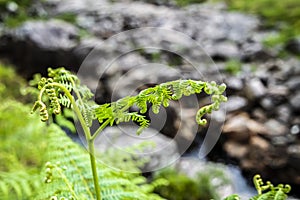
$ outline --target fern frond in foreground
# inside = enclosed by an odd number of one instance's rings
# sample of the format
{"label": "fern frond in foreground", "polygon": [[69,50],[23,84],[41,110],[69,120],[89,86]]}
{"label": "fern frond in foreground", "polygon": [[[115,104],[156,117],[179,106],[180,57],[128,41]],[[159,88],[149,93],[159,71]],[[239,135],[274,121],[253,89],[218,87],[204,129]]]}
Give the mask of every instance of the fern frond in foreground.
{"label": "fern frond in foreground", "polygon": [[[203,125],[207,123],[206,119],[201,119],[205,114],[210,113],[214,110],[218,110],[221,103],[226,101],[227,99],[223,94],[226,88],[225,84],[218,85],[214,82],[207,82],[191,80],[179,80],[163,83],[152,88],[145,89],[135,96],[129,96],[114,102],[102,105],[98,105],[91,99],[93,95],[87,87],[80,84],[78,77],[63,68],[53,69],[49,68],[48,73],[48,77],[39,78],[37,75],[35,80],[31,82],[37,85],[39,92],[38,98],[33,107],[32,111],[39,110],[42,121],[47,121],[52,114],[56,115],[60,114],[63,106],[72,109],[75,113],[77,118],[81,125],[87,142],[94,184],[94,189],[91,194],[95,193],[97,200],[102,199],[102,195],[109,195],[100,191],[99,178],[97,170],[97,166],[94,154],[95,154],[94,141],[97,136],[106,126],[116,124],[122,122],[135,121],[141,126],[136,133],[140,134],[142,130],[148,127],[150,122],[143,114],[147,112],[149,102],[152,106],[153,112],[157,114],[161,106],[168,107],[171,100],[178,100],[184,96],[201,93],[202,91],[211,96],[211,104],[205,106],[199,109],[196,115],[196,120],[199,125]],[[100,126],[93,134],[90,129],[94,119],[98,119]],[[140,109],[140,113],[134,112],[129,112],[129,108],[135,106]],[[59,169],[55,164],[53,169]],[[56,171],[62,174],[62,170]]]}
{"label": "fern frond in foreground", "polygon": [[[38,196],[34,199],[42,200],[51,199],[51,200],[62,199],[77,199],[75,200],[87,199],[91,200],[95,199],[94,195],[95,193],[93,185],[93,177],[90,171],[89,164],[89,154],[80,146],[72,141],[60,128],[55,125],[51,125],[47,136],[48,148],[48,160],[43,171],[44,183],[42,187],[38,192]],[[155,194],[151,193],[153,191],[146,188],[155,187],[155,183],[152,185],[146,183],[146,179],[136,174],[131,174],[129,175],[121,171],[116,171],[103,165],[98,162],[97,167],[99,172],[98,175],[101,188],[101,196],[103,200],[125,200],[130,199],[135,200],[161,200],[161,198]]]}
{"label": "fern frond in foreground", "polygon": [[[280,184],[276,186],[275,186],[269,181],[265,182],[267,183],[265,185],[260,175],[255,175],[253,178],[253,182],[257,191],[258,195],[257,195],[249,199],[252,200],[285,200],[289,197],[286,195],[290,192],[291,188],[291,186],[287,184],[286,185]],[[224,199],[225,200],[240,200],[241,198],[236,194],[232,195],[231,195]]]}

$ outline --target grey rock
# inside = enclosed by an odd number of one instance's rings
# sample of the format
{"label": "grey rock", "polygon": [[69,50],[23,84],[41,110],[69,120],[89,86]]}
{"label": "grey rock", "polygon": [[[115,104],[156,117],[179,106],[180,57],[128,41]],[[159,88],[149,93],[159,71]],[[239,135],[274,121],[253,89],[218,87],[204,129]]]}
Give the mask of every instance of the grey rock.
{"label": "grey rock", "polygon": [[289,95],[289,90],[286,86],[280,85],[273,85],[269,87],[267,93],[267,95],[274,97],[285,97]]}
{"label": "grey rock", "polygon": [[291,97],[290,102],[291,106],[295,109],[296,113],[298,111],[299,113],[300,109],[300,92],[297,93]]}
{"label": "grey rock", "polygon": [[275,105],[275,103],[272,98],[268,97],[263,98],[260,102],[260,104],[264,109],[269,111],[273,109]]}
{"label": "grey rock", "polygon": [[291,40],[287,43],[285,48],[292,53],[297,54],[295,55],[299,55],[300,53],[300,38],[295,38]]}
{"label": "grey rock", "polygon": [[296,168],[296,169],[300,170],[300,145],[298,144],[294,144],[296,145],[292,145],[287,148],[287,152],[289,157],[289,164]]}
{"label": "grey rock", "polygon": [[265,121],[265,125],[268,130],[268,135],[273,136],[277,136],[284,135],[288,133],[287,127],[282,123],[281,123],[278,121],[274,119],[271,119],[266,122]]}
{"label": "grey rock", "polygon": [[288,105],[280,105],[276,110],[277,118],[282,121],[282,122],[287,123],[290,121],[292,115],[292,111],[290,106]]}
{"label": "grey rock", "polygon": [[257,42],[253,43],[254,42],[249,42],[247,43],[243,43],[242,47],[242,60],[247,61],[265,61],[267,60],[275,57],[274,53],[267,50],[263,47],[262,43]]}
{"label": "grey rock", "polygon": [[210,46],[206,45],[205,48],[209,55],[214,58],[220,60],[238,59],[241,55],[239,50],[235,43],[227,41],[223,42],[220,42],[213,44]]}
{"label": "grey rock", "polygon": [[247,99],[244,98],[239,96],[230,96],[228,99],[227,103],[226,104],[226,111],[229,112],[233,112],[239,110],[240,110],[246,107],[248,102]]}
{"label": "grey rock", "polygon": [[[109,127],[103,130],[103,132],[96,138],[95,142],[95,146],[96,150],[100,152],[104,152],[109,149],[113,149],[119,153],[124,153],[125,155],[138,157],[143,158],[149,158],[150,160],[144,165],[143,170],[145,172],[153,171],[167,166],[174,163],[178,159],[180,158],[177,147],[176,142],[173,140],[168,138],[157,131],[149,128],[143,131],[142,135],[136,135],[137,127],[132,125],[122,125],[115,127]],[[147,145],[147,148],[144,148],[143,151],[127,151],[128,147],[135,145],[136,146],[140,145],[145,142],[149,144],[149,141],[153,145]]]}
{"label": "grey rock", "polygon": [[246,82],[246,89],[245,87],[246,96],[250,99],[254,99],[259,98],[265,95],[266,93],[266,89],[262,82],[258,78],[254,78],[247,81]]}
{"label": "grey rock", "polygon": [[300,133],[300,126],[298,125],[293,125],[290,130],[290,133],[294,135],[296,135]]}
{"label": "grey rock", "polygon": [[[292,77],[285,83],[289,89],[293,91],[298,90],[300,90],[300,76],[294,76],[296,77]],[[300,69],[300,66],[299,67]]]}
{"label": "grey rock", "polygon": [[228,77],[224,80],[226,84],[228,89],[236,90],[240,91],[238,90],[242,90],[244,85],[243,82],[240,78],[233,76],[229,76],[231,77]]}
{"label": "grey rock", "polygon": [[6,31],[0,38],[0,55],[9,57],[12,61],[15,64],[19,67],[19,71],[25,76],[31,75],[32,73],[45,72],[47,67],[62,66],[72,66],[73,69],[79,66],[80,61],[72,52],[73,48],[78,44],[78,29],[74,26],[65,22],[57,20],[52,20],[48,21],[28,21],[18,28]]}
{"label": "grey rock", "polygon": [[58,50],[69,50],[77,45],[78,33],[78,29],[74,26],[68,23],[62,21],[56,20],[51,20],[49,21],[30,21],[25,23],[20,27],[12,31],[11,35],[12,34],[15,40],[19,40],[30,43],[31,45],[35,45],[43,50],[47,50],[51,51]]}

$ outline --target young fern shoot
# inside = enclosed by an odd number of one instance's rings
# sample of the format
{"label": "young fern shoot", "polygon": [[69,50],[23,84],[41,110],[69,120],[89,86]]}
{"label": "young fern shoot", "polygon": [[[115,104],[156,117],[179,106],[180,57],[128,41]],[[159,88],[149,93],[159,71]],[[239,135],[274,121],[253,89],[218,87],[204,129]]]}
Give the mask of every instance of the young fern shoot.
{"label": "young fern shoot", "polygon": [[[94,154],[95,153],[94,142],[97,136],[106,126],[116,124],[123,122],[133,121],[138,123],[140,127],[136,133],[139,134],[148,127],[150,122],[143,114],[147,112],[148,108],[147,104],[150,103],[153,112],[157,114],[161,106],[168,107],[171,100],[178,100],[184,96],[201,93],[202,91],[211,96],[211,103],[199,109],[196,115],[196,122],[200,125],[204,125],[208,122],[202,117],[206,114],[219,109],[220,103],[227,101],[227,99],[223,94],[226,88],[225,84],[218,85],[214,82],[207,82],[191,80],[177,80],[160,84],[154,87],[143,90],[136,96],[129,96],[121,99],[115,102],[98,105],[90,99],[94,96],[86,86],[81,85],[77,76],[68,71],[63,68],[54,69],[48,68],[48,78],[44,77],[34,81],[37,85],[39,92],[38,98],[33,107],[32,112],[39,109],[40,115],[42,121],[47,121],[52,114],[60,114],[63,106],[72,109],[75,113],[78,120],[84,132],[86,140],[88,145],[96,195],[97,200],[101,200],[101,193]],[[95,132],[91,133],[90,128],[94,119],[99,120],[100,126]],[[139,112],[128,112],[133,105],[139,107]]]}

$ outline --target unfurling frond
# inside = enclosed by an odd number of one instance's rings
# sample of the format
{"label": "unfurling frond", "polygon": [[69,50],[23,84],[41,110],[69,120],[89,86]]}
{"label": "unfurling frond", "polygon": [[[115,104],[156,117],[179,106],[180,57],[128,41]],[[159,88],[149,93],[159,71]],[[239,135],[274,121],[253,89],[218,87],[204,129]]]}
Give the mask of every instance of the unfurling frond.
{"label": "unfurling frond", "polygon": [[[291,186],[290,185],[286,185],[280,184],[279,185],[275,187],[270,181],[267,181],[265,185],[260,175],[255,175],[253,178],[253,182],[257,191],[258,195],[257,195],[249,199],[252,200],[285,200],[289,197],[286,195],[290,192],[291,188]],[[241,199],[238,195],[234,194],[235,195],[231,195],[224,199],[225,200],[239,200]]]}
{"label": "unfurling frond", "polygon": [[[142,114],[147,112],[148,108],[148,104],[151,104],[153,113],[157,114],[159,111],[161,106],[168,107],[170,100],[179,100],[183,96],[189,96],[189,95],[201,93],[202,89],[206,94],[211,95],[211,104],[205,106],[199,109],[196,116],[196,120],[199,125],[204,125],[208,122],[202,118],[205,114],[210,113],[214,110],[218,110],[221,103],[227,101],[227,99],[223,94],[226,88],[225,84],[218,85],[214,82],[206,82],[190,80],[177,80],[174,81],[163,83],[152,88],[149,88],[142,91],[136,96],[130,97],[126,97],[110,104],[108,103],[103,105],[97,106],[95,114],[101,124],[106,120],[109,120],[112,126],[115,121],[118,125],[119,122],[126,122],[130,120],[136,121],[130,117],[138,114],[136,113],[132,114],[128,113],[129,108],[133,106],[137,106]],[[140,123],[141,127],[138,132],[140,133],[141,130],[149,126],[149,121],[144,120]]]}

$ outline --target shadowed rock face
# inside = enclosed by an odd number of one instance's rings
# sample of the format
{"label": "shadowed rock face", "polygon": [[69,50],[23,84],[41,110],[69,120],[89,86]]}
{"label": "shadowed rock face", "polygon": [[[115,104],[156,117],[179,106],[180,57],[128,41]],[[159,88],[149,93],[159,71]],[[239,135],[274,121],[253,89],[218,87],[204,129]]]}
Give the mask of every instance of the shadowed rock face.
{"label": "shadowed rock face", "polygon": [[[28,77],[34,73],[43,72],[49,67],[54,66],[69,66],[74,66],[78,59],[76,57],[72,52],[75,47],[77,46],[79,41],[78,28],[66,22],[55,20],[51,20],[47,21],[33,21],[24,23],[21,27],[12,30],[8,30],[1,38],[0,47],[0,52],[1,54],[10,58],[12,62],[16,64],[22,74]],[[79,61],[76,66],[80,65]]]}
{"label": "shadowed rock face", "polygon": [[[300,186],[300,174],[296,163],[300,163],[300,110],[300,61],[290,56],[283,59],[278,58],[278,49],[265,49],[262,40],[268,33],[259,30],[260,23],[258,19],[252,16],[227,11],[225,7],[219,4],[213,5],[208,4],[194,5],[183,8],[168,6],[170,1],[151,1],[151,3],[131,1],[111,3],[103,0],[46,0],[41,6],[48,13],[49,18],[67,13],[74,14],[76,23],[72,24],[58,20],[34,21],[27,22],[15,29],[5,29],[0,35],[0,56],[6,58],[15,63],[22,75],[28,77],[37,72],[45,73],[47,68],[64,66],[75,71],[81,67],[87,69],[83,80],[96,94],[96,100],[101,103],[137,93],[143,82],[154,84],[179,78],[183,75],[187,78],[222,81],[226,83],[228,99],[226,120],[219,144],[208,156],[212,159],[237,163],[248,175],[259,173],[273,182],[286,182],[294,184],[296,188]],[[195,110],[186,102],[180,114],[178,102],[173,102],[166,111],[168,117],[164,126],[158,130],[169,137],[180,136],[175,139],[180,149],[181,144],[190,143],[199,137],[205,137],[207,128],[199,128],[198,132],[193,130]],[[177,34],[167,31],[168,33],[153,30],[129,34],[117,39],[111,39],[112,35],[125,31],[149,26],[182,32],[191,37],[193,41],[184,40]],[[230,60],[244,61],[235,76],[229,73],[225,63]],[[203,75],[199,76],[193,72],[193,66],[179,55],[184,54],[197,63]],[[299,40],[294,40],[285,47],[293,53],[299,52]],[[213,58],[224,79],[221,79],[206,53]],[[197,50],[196,43],[200,44],[206,52]],[[201,104],[208,103],[206,98],[200,96]],[[153,49],[142,48],[155,45],[160,48]],[[167,70],[161,70],[163,66],[172,66]],[[162,49],[176,49],[176,52],[166,51]],[[120,56],[115,62],[111,62],[116,56]],[[154,70],[158,70],[156,74],[151,74]],[[213,116],[211,121],[218,121]],[[227,155],[226,159],[219,155]],[[109,70],[104,69],[110,64]],[[99,74],[103,75],[99,81]],[[84,61],[88,54],[89,58]]]}

